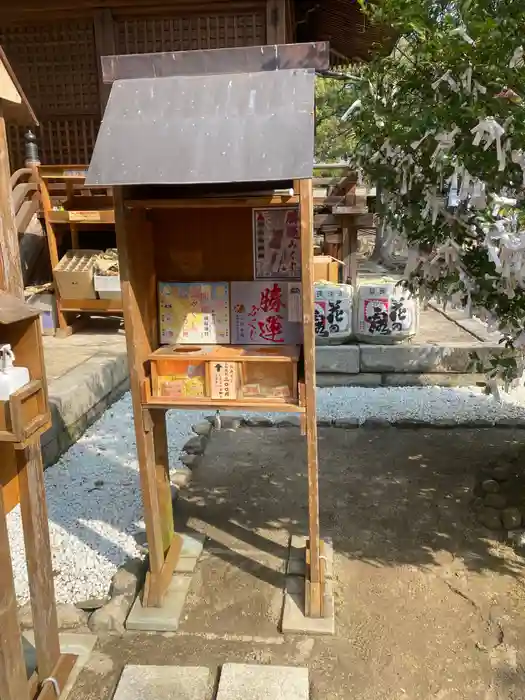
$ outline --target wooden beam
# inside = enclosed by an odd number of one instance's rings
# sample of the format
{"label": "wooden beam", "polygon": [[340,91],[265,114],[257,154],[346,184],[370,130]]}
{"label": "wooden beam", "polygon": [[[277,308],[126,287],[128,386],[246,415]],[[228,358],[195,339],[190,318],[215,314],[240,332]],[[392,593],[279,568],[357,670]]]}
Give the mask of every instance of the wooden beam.
{"label": "wooden beam", "polygon": [[299,185],[300,205],[301,253],[304,349],[306,427],[307,445],[308,499],[310,564],[306,582],[308,605],[305,614],[312,617],[320,617],[322,613],[322,602],[323,594],[320,569],[320,541],[319,506],[317,431],[316,408],[315,332],[314,327],[314,293],[313,288],[314,272],[312,232],[313,213],[312,180],[300,180]]}
{"label": "wooden beam", "polygon": [[40,442],[40,436],[36,435],[25,449],[16,451],[20,488],[20,501],[28,574],[35,639],[37,670],[40,680],[52,675],[60,656],[57,615],[55,601],[48,519]]}
{"label": "wooden beam", "polygon": [[343,250],[344,278],[345,282],[350,283],[356,289],[358,273],[358,262],[357,258],[358,246],[358,231],[354,216],[350,215],[345,215],[341,217],[343,230]]}
{"label": "wooden beam", "polygon": [[[156,576],[160,575],[164,562],[165,555],[163,529],[157,484],[156,462],[153,432],[154,425],[149,410],[143,410],[141,399],[143,382],[149,381],[145,369],[149,356],[157,346],[157,306],[155,300],[157,295],[153,245],[149,224],[144,210],[131,210],[126,207],[122,187],[114,187],[117,245],[119,257],[123,312],[124,316],[137,449],[149,553],[150,572]],[[151,605],[149,594],[144,601],[145,606]],[[152,599],[156,598],[153,591]]]}
{"label": "wooden beam", "polygon": [[6,515],[3,502],[2,491],[0,486],[0,631],[0,697],[4,700],[30,700],[27,679],[20,629],[17,617],[17,604],[13,581],[13,574],[6,520]]}
{"label": "wooden beam", "polygon": [[111,84],[104,84],[101,59],[102,56],[116,55],[116,50],[114,24],[112,12],[109,8],[95,10],[94,17],[94,29],[95,51],[97,58],[97,71],[99,87],[99,92],[101,108],[101,114],[104,113],[111,89]]}
{"label": "wooden beam", "polygon": [[12,198],[11,178],[6,127],[2,111],[2,104],[0,101],[0,288],[24,300],[24,284],[19,249],[18,236]]}
{"label": "wooden beam", "polygon": [[266,44],[283,44],[287,43],[286,1],[287,0],[267,0],[266,7],[267,26],[266,27]]}
{"label": "wooden beam", "polygon": [[[50,676],[56,680],[60,693],[60,697],[62,697],[63,690],[78,658],[76,655],[70,654],[62,654],[58,660],[57,663]],[[58,700],[55,690],[54,684],[49,681],[40,686],[40,691],[35,700]]]}

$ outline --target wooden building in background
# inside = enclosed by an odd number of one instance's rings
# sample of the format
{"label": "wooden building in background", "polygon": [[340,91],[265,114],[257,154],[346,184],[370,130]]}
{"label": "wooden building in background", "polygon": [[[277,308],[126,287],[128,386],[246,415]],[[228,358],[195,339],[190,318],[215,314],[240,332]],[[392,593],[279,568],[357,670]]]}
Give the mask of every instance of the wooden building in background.
{"label": "wooden building in background", "polygon": [[[40,122],[37,137],[42,164],[76,164],[89,163],[109,89],[102,81],[100,59],[103,55],[208,49],[303,41],[330,41],[333,63],[364,59],[375,37],[368,28],[355,0],[18,0],[0,0],[0,41]],[[10,123],[8,132],[12,170],[22,166],[24,159],[24,128]]]}

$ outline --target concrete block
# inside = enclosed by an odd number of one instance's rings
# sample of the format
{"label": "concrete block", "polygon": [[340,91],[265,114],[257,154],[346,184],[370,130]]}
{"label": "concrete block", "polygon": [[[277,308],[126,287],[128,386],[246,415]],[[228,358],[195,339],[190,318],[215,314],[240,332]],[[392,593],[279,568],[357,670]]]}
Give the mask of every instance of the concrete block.
{"label": "concrete block", "polygon": [[399,373],[447,373],[451,372],[466,373],[473,371],[470,356],[471,352],[477,352],[481,359],[488,364],[488,360],[494,355],[502,352],[501,346],[492,346],[474,342],[458,344],[454,346],[420,345],[413,344],[388,346],[384,345],[360,345],[360,368],[364,372]]}
{"label": "concrete block", "polygon": [[316,384],[320,387],[345,386],[376,387],[382,385],[382,375],[379,373],[369,373],[361,372],[357,374],[346,374],[328,373],[316,374]]}
{"label": "concrete block", "polygon": [[175,632],[178,628],[184,605],[191,581],[191,577],[180,574],[175,574],[165,595],[163,604],[161,608],[143,607],[140,595],[136,600],[126,621],[126,630],[132,630],[158,632]]}
{"label": "concrete block", "polygon": [[175,573],[192,573],[195,569],[198,561],[202,553],[204,543],[206,536],[200,533],[182,533],[183,543],[179,559],[175,568]]}
{"label": "concrete block", "polygon": [[335,635],[335,610],[332,581],[328,580],[325,583],[325,599],[324,603],[325,617],[321,618],[311,618],[305,616],[305,578],[298,576],[287,576],[286,581],[285,597],[281,629],[282,633],[320,635]]}
{"label": "concrete block", "polygon": [[203,667],[166,666],[126,665],[123,671],[113,700],[166,700],[208,700],[211,693],[211,674],[210,669]]}
{"label": "concrete block", "polygon": [[[60,700],[66,700],[72,689],[80,673],[86,664],[89,664],[89,658],[94,648],[97,641],[97,636],[89,633],[82,633],[75,632],[71,633],[59,633],[60,652],[64,654],[74,654],[77,658],[76,662],[60,695]],[[36,669],[36,655],[34,631],[28,631],[23,634],[22,640],[25,658],[29,677]]]}
{"label": "concrete block", "polygon": [[411,386],[442,386],[446,387],[473,386],[478,383],[486,381],[486,377],[481,374],[471,373],[427,373],[423,374],[411,373],[396,373],[392,374],[383,374],[383,384],[386,386],[394,386],[398,387]]}
{"label": "concrete block", "polygon": [[356,374],[360,372],[360,351],[358,345],[342,345],[344,346],[316,347],[316,373]]}
{"label": "concrete block", "polygon": [[[291,539],[288,562],[287,563],[287,575],[305,576],[305,566],[306,546],[307,536],[292,535]],[[323,538],[324,545],[325,569],[325,577],[329,579],[333,579],[333,562],[334,558],[333,545],[331,538]]]}
{"label": "concrete block", "polygon": [[309,685],[308,668],[300,667],[228,663],[223,665],[218,688],[217,700],[309,700]]}

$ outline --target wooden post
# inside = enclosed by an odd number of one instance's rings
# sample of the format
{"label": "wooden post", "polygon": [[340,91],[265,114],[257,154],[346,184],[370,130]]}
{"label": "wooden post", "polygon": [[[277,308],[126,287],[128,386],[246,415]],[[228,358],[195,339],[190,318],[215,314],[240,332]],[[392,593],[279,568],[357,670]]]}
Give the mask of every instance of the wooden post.
{"label": "wooden post", "polygon": [[55,602],[53,576],[47,510],[40,442],[40,437],[38,433],[25,448],[16,451],[20,488],[20,502],[22,517],[35,640],[38,673],[40,680],[51,676],[60,657],[60,652],[56,606]]}
{"label": "wooden post", "polygon": [[126,210],[121,186],[113,189],[115,204],[115,222],[119,255],[123,309],[125,322],[136,439],[149,552],[150,569],[147,578],[143,602],[145,606],[160,606],[162,602],[164,583],[169,580],[164,567],[166,551],[173,543],[174,526],[170,484],[166,475],[168,466],[165,418],[142,406],[143,387],[146,380],[145,366],[157,338],[157,308],[154,300],[157,294],[153,244],[145,211]]}
{"label": "wooden post", "polygon": [[2,111],[2,104],[0,100],[0,289],[24,300],[24,287],[19,248],[18,237],[13,206],[10,179],[10,170],[6,126]]}
{"label": "wooden post", "polygon": [[358,230],[355,221],[355,215],[342,215],[343,243],[344,278],[346,283],[350,283],[355,289],[357,284],[358,270],[357,251],[358,253]]}
{"label": "wooden post", "polygon": [[95,50],[97,65],[99,89],[101,112],[103,115],[111,89],[111,85],[103,83],[102,69],[100,57],[117,54],[115,40],[114,23],[112,13],[108,7],[103,9],[96,9],[94,12],[94,32]]}
{"label": "wooden post", "polygon": [[323,593],[320,553],[319,500],[316,405],[315,337],[314,320],[313,257],[313,207],[312,180],[299,180],[302,278],[305,386],[305,396],[308,482],[309,540],[307,548],[309,561],[307,566],[306,591],[306,614],[312,617],[322,617]]}
{"label": "wooden post", "polygon": [[0,699],[5,700],[29,700],[29,694],[21,634],[17,616],[17,603],[14,589],[12,565],[10,553],[5,510],[0,486],[0,647]]}
{"label": "wooden post", "polygon": [[266,26],[267,32],[267,36],[266,40],[267,44],[283,44],[287,43],[286,1],[287,0],[267,0],[267,21]]}

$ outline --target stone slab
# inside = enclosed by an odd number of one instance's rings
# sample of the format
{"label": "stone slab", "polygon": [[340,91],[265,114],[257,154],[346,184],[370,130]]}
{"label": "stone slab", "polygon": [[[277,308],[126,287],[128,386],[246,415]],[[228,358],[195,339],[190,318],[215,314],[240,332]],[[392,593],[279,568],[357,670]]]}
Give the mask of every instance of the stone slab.
{"label": "stone slab", "polygon": [[203,667],[166,666],[126,665],[123,671],[113,700],[208,700],[211,696],[211,674],[210,669]]}
{"label": "stone slab", "polygon": [[178,629],[184,605],[191,581],[191,577],[177,573],[173,577],[170,585],[165,595],[162,607],[143,607],[141,597],[137,597],[126,621],[126,630],[157,632],[172,632]]}
{"label": "stone slab", "polygon": [[281,630],[283,634],[335,635],[335,609],[332,580],[325,580],[325,599],[324,603],[325,617],[321,618],[314,618],[306,617],[304,613],[305,607],[305,579],[300,576],[287,576]]}
{"label": "stone slab", "polygon": [[423,374],[405,373],[398,372],[390,374],[382,374],[383,386],[399,387],[412,386],[437,386],[450,387],[473,386],[478,383],[487,381],[485,375],[474,373],[427,373]]}
{"label": "stone slab", "polygon": [[[289,556],[287,564],[287,575],[304,576],[306,563],[305,559],[306,555],[306,548],[307,536],[296,535],[292,535],[290,542]],[[331,538],[323,538],[325,562],[325,577],[329,579],[333,579],[333,562],[334,558],[333,545]]]}
{"label": "stone slab", "polygon": [[206,536],[200,533],[182,533],[183,543],[180,556],[175,569],[175,573],[193,573],[203,550],[204,543]]}
{"label": "stone slab", "polygon": [[218,688],[217,700],[309,700],[309,677],[307,668],[301,667],[227,663],[223,665]]}
{"label": "stone slab", "polygon": [[[97,641],[97,635],[86,633],[59,633],[59,640],[61,652],[65,654],[73,654],[77,656],[77,660],[61,693],[60,700],[66,700],[72,689],[82,669],[88,661]],[[36,654],[34,633],[31,629],[23,633],[22,638],[25,657],[29,676],[36,668]]]}
{"label": "stone slab", "polygon": [[503,351],[502,347],[473,342],[457,344],[453,346],[444,346],[419,344],[395,345],[391,346],[383,345],[360,345],[360,369],[364,372],[400,373],[447,373],[451,372],[466,373],[472,372],[470,354],[475,351],[486,364],[491,357]]}
{"label": "stone slab", "polygon": [[358,345],[346,345],[342,346],[316,347],[316,373],[356,374],[360,372],[360,353]]}
{"label": "stone slab", "polygon": [[329,373],[317,373],[316,378],[316,383],[318,387],[348,386],[369,387],[377,387],[382,385],[382,375],[379,373],[369,373],[361,372],[357,374]]}

